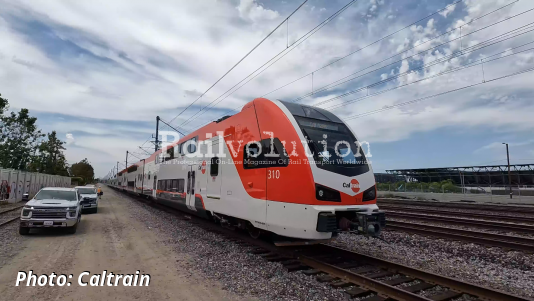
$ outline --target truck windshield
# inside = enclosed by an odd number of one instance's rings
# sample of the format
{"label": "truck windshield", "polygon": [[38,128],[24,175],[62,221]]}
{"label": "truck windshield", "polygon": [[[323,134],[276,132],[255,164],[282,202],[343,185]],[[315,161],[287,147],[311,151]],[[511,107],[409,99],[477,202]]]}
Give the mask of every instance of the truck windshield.
{"label": "truck windshield", "polygon": [[50,190],[41,190],[34,198],[34,199],[39,200],[54,199],[72,201],[76,201],[76,193],[73,191]]}
{"label": "truck windshield", "polygon": [[93,188],[77,188],[78,192],[81,194],[96,194],[96,190]]}

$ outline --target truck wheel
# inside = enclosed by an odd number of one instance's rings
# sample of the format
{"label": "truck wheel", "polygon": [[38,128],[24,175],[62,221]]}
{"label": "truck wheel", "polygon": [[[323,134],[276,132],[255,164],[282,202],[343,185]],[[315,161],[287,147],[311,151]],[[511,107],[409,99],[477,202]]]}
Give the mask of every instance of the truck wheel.
{"label": "truck wheel", "polygon": [[30,228],[26,227],[19,227],[19,234],[22,235],[28,235],[30,231]]}
{"label": "truck wheel", "polygon": [[69,227],[67,229],[67,233],[71,234],[75,234],[77,230],[78,222],[74,225],[75,226]]}
{"label": "truck wheel", "polygon": [[92,210],[93,215],[94,214],[98,212],[98,207],[93,209]]}

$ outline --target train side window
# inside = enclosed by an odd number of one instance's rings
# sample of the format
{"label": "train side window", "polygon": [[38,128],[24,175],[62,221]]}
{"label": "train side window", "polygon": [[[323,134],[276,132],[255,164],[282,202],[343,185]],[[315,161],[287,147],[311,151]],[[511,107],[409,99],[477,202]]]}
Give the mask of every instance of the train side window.
{"label": "train side window", "polygon": [[185,180],[183,179],[178,179],[177,182],[177,192],[182,193],[184,192]]}
{"label": "train side window", "polygon": [[214,177],[217,176],[218,176],[219,162],[219,158],[217,157],[213,157],[212,159],[211,157],[210,172],[210,176]]}
{"label": "train side window", "polygon": [[158,182],[158,186],[159,190],[166,191],[166,181],[164,180],[159,180]]}
{"label": "train side window", "polygon": [[171,160],[174,159],[174,147],[170,147],[172,148],[168,148],[166,152],[167,154],[166,158],[165,156],[165,161]]}
{"label": "train side window", "polygon": [[172,187],[171,191],[173,192],[177,192],[178,186],[178,180],[174,179],[176,180],[172,180]]}

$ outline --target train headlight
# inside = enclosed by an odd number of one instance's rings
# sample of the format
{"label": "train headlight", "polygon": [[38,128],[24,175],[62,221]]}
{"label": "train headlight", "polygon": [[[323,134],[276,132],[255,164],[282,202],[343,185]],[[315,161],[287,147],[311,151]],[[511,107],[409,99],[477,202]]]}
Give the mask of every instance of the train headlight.
{"label": "train headlight", "polygon": [[326,201],[337,202],[341,202],[341,196],[339,191],[334,190],[327,187],[316,184],[316,196],[317,200]]}
{"label": "train headlight", "polygon": [[362,199],[362,202],[371,201],[376,199],[376,188],[377,187],[373,186],[368,189],[364,191]]}

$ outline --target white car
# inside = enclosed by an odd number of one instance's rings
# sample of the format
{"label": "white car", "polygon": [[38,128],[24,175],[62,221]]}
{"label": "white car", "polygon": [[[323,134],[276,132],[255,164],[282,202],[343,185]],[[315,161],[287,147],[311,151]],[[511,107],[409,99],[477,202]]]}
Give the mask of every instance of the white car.
{"label": "white car", "polygon": [[54,227],[61,227],[66,228],[69,233],[74,234],[81,219],[81,206],[80,204],[81,198],[76,189],[72,188],[46,187],[42,189],[30,200],[26,204],[23,208],[21,214],[19,230],[19,234],[24,235],[29,234],[31,228]]}
{"label": "white car", "polygon": [[76,186],[75,188],[81,196],[82,197],[81,204],[82,210],[88,212],[97,213],[98,209],[98,196],[97,191],[95,187],[87,186]]}

